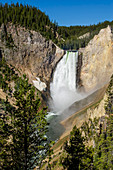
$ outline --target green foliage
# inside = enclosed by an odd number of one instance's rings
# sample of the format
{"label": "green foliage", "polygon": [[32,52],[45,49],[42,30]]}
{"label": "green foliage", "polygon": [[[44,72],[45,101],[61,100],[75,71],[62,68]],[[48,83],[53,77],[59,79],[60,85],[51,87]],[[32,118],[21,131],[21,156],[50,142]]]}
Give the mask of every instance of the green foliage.
{"label": "green foliage", "polygon": [[[18,4],[18,2],[15,6],[15,4],[8,5],[7,3],[4,5],[0,4],[0,27],[2,23],[7,24],[8,22],[12,22],[14,24],[18,25],[18,24],[26,28],[26,29],[38,31],[48,40],[50,39],[59,46],[65,50],[73,50],[71,49],[77,50],[82,47],[85,47],[88,43],[94,36],[95,35],[99,33],[100,29],[107,27],[109,25],[111,25],[113,28],[113,20],[112,22],[106,21],[102,23],[96,24],[98,25],[82,26],[72,26],[68,27],[64,26],[58,26],[58,24],[55,20],[54,23],[50,21],[49,17],[43,12],[42,12],[38,9],[37,8],[26,5]],[[10,47],[14,47],[13,41],[9,34],[8,36],[5,37],[5,38],[7,42],[7,46]],[[87,33],[89,33],[89,36],[84,38],[79,39],[79,37]]]}
{"label": "green foliage", "polygon": [[6,47],[11,48],[16,47],[13,40],[12,35],[13,34],[8,34],[7,32],[7,28],[5,24],[4,23],[3,28],[1,35],[1,38],[2,42],[5,42]]}
{"label": "green foliage", "polygon": [[107,170],[109,169],[113,169],[113,77],[112,75],[107,92],[108,94],[108,98],[105,105],[106,115],[108,115],[108,116],[105,120],[102,125],[101,125],[99,138],[96,139],[96,144],[94,150],[95,153],[94,158],[94,163],[95,169],[103,169]]}
{"label": "green foliage", "polygon": [[[113,26],[113,20],[112,22],[106,21],[102,23],[98,23],[97,25],[93,24],[95,25],[85,26],[69,26],[71,27],[60,26],[58,27],[58,31],[59,35],[61,35],[63,37],[64,41],[61,41],[59,45],[62,48],[66,50],[70,49],[70,50],[74,49],[75,50],[79,50],[77,49],[85,47],[88,43],[94,36],[95,35],[97,35],[101,29],[107,27],[109,24],[112,28]],[[79,37],[87,33],[88,33],[89,33],[89,36],[79,39]]]}
{"label": "green foliage", "polygon": [[11,169],[11,165],[13,164],[12,159],[13,150],[12,152],[13,148],[14,149],[12,145],[11,139],[11,135],[13,132],[13,124],[12,126],[10,117],[12,117],[12,113],[14,112],[14,108],[10,105],[7,98],[5,99],[7,100],[2,103],[4,107],[3,108],[2,112],[0,114],[0,165],[1,169]]}
{"label": "green foliage", "polygon": [[4,92],[10,93],[11,96],[12,90],[10,84],[10,82],[14,81],[15,83],[18,78],[18,74],[15,73],[15,71],[14,67],[13,67],[10,65],[6,64],[5,60],[3,57],[2,60],[0,62],[0,88],[2,88]]}
{"label": "green foliage", "polygon": [[[40,10],[34,7],[28,6],[29,5],[24,5],[20,4],[19,6],[18,2],[15,6],[15,4],[8,5],[7,3],[4,5],[0,4],[0,26],[2,23],[7,24],[8,22],[12,22],[14,24],[18,24],[26,28],[27,29],[31,30],[40,31],[42,35],[46,37],[47,39],[51,39],[56,42],[57,42],[56,35],[57,27],[58,27],[56,22],[52,23],[47,15],[45,15],[45,13],[40,11]],[[2,38],[4,38],[8,41],[7,44],[9,47],[9,41],[13,42],[12,41],[12,38],[9,34],[9,37],[6,36]]]}
{"label": "green foliage", "polygon": [[70,139],[68,144],[68,142],[65,143],[64,148],[64,153],[65,153],[64,157],[61,158],[61,162],[65,170],[66,167],[68,170],[72,170],[89,169],[91,167],[92,157],[92,155],[91,148],[85,147],[84,141],[85,143],[85,139],[82,135],[79,129],[78,130],[76,126],[75,126],[72,131],[70,135]]}
{"label": "green foliage", "polygon": [[85,139],[87,142],[90,141],[94,140],[92,141],[94,141],[96,137],[99,133],[99,118],[97,118],[95,117],[93,121],[90,117],[88,121],[89,122],[84,122],[81,127],[82,132],[84,133]]}
{"label": "green foliage", "polygon": [[28,83],[28,80],[24,74],[23,78],[19,78],[15,86],[14,96],[15,100],[16,101],[15,106],[12,107],[8,101],[8,98],[4,103],[4,108],[5,112],[1,114],[0,121],[1,128],[0,130],[1,134],[0,141],[1,148],[0,152],[1,160],[1,165],[2,169],[12,169],[23,170],[32,169],[38,165],[39,166],[40,166],[42,161],[45,157],[49,151],[50,147],[50,143],[48,145],[47,138],[45,135],[47,131],[47,127],[46,114],[47,116],[46,108],[41,109],[40,111],[39,107],[41,103],[39,98],[38,97],[38,93],[36,96],[35,92],[35,88],[32,85]]}

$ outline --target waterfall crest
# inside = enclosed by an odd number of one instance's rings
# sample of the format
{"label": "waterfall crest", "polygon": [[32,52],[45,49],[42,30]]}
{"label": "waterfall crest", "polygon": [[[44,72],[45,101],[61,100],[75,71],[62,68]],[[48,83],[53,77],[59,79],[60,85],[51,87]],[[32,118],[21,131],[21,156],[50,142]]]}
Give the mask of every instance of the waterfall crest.
{"label": "waterfall crest", "polygon": [[79,95],[76,90],[76,69],[78,58],[78,52],[66,52],[66,53],[61,60],[57,65],[56,69],[53,76],[53,81],[50,85],[50,89],[52,100],[53,98],[52,105],[53,111],[58,112],[63,110],[68,107],[74,102],[78,100],[78,95]]}

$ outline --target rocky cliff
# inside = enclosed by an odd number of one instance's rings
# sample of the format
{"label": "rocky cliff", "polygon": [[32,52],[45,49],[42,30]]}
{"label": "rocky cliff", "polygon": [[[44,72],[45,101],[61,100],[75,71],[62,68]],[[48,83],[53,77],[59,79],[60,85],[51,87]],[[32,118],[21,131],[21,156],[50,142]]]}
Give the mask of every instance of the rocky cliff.
{"label": "rocky cliff", "polygon": [[[18,25],[13,25],[10,23],[5,26],[3,24],[0,29],[0,59],[3,55],[7,62],[15,66],[22,72],[20,73],[26,73],[30,79],[31,83],[33,81],[35,85],[42,91],[49,87],[53,72],[57,64],[65,53],[50,40],[48,41],[38,32],[26,30]],[[93,38],[86,47],[79,50],[79,57],[77,71],[77,86],[82,86],[87,91],[94,90],[100,88],[108,83],[113,71],[113,36],[111,28],[109,26],[106,28],[101,30],[98,35]]]}
{"label": "rocky cliff", "polygon": [[113,35],[110,26],[106,27],[108,28],[102,29],[100,30],[99,34],[94,36],[94,37],[84,49],[80,49],[78,53],[82,54],[82,63],[80,77],[81,81],[80,81],[86,92],[94,89],[97,89],[108,83],[113,72]]}
{"label": "rocky cliff", "polygon": [[49,84],[51,77],[53,71],[57,63],[62,57],[64,55],[64,51],[62,50],[58,47],[50,40],[48,41],[38,32],[26,30],[26,29],[19,26],[14,25],[10,23],[5,26],[4,24],[3,24],[0,29],[0,52],[1,56],[5,58],[8,63],[13,65],[21,71],[21,73],[26,73],[30,79],[30,81],[34,80],[37,76],[39,81],[38,80],[37,84],[41,84],[41,81],[45,83],[44,87]]}

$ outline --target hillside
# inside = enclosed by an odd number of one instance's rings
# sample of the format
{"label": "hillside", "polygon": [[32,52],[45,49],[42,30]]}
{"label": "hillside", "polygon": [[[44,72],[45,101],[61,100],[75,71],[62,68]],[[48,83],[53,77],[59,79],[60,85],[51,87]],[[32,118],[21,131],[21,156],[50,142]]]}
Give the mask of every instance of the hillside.
{"label": "hillside", "polygon": [[[110,165],[109,162],[110,161],[112,162],[112,156],[108,158],[108,157],[108,156],[112,154],[112,152],[107,153],[106,148],[109,150],[109,147],[112,147],[112,139],[108,136],[111,131],[111,136],[112,136],[113,120],[113,105],[112,101],[113,93],[113,76],[112,76],[110,81],[108,85],[107,84],[107,89],[104,87],[98,91],[95,95],[95,102],[91,103],[81,110],[72,115],[69,119],[66,120],[61,122],[62,124],[66,129],[64,133],[53,147],[54,152],[52,156],[51,163],[51,169],[54,170],[70,169],[70,166],[73,170],[75,166],[75,161],[79,159],[82,160],[82,156],[78,156],[77,158],[73,157],[73,154],[74,148],[78,148],[74,146],[75,144],[79,145],[79,141],[76,141],[77,137],[72,139],[73,135],[74,134],[75,136],[76,131],[76,126],[81,132],[83,138],[85,135],[84,142],[86,146],[86,149],[87,156],[84,163],[88,162],[86,163],[84,168],[89,169],[101,167],[103,167],[99,169],[105,170],[105,167],[110,167],[112,170],[112,163]],[[45,162],[41,169],[43,170],[48,166]],[[80,154],[80,150],[76,150],[74,154]],[[69,146],[71,146],[67,149],[65,149]],[[92,157],[89,157],[91,153]],[[65,165],[63,162],[65,159]],[[105,160],[105,163],[103,163],[103,160]],[[90,150],[87,154],[88,149]],[[107,160],[107,161],[104,159],[109,158]],[[104,157],[102,155],[106,154]],[[109,130],[110,128],[111,130],[110,132]],[[73,147],[72,151],[71,147]],[[77,106],[79,103],[78,101]],[[65,167],[68,166],[68,168]],[[83,144],[82,147],[84,146]],[[96,155],[97,157],[94,156]],[[70,159],[73,158],[72,160]],[[88,160],[87,159],[88,156]]]}
{"label": "hillside", "polygon": [[44,36],[48,39],[52,39],[53,40],[57,43],[58,39],[57,41],[56,34],[57,24],[51,22],[49,18],[45,13],[34,7],[24,5],[20,4],[19,6],[18,2],[15,6],[15,4],[8,5],[7,3],[4,5],[0,5],[0,26],[2,23],[7,24],[8,22],[12,22],[14,24],[18,24],[26,28],[26,29],[38,31]]}
{"label": "hillside", "polygon": [[[62,35],[62,36],[65,41],[63,41],[60,43],[60,47],[67,50],[69,49],[71,50],[73,49],[78,50],[80,48],[84,48],[95,35],[97,35],[102,28],[106,28],[109,24],[112,28],[113,26],[113,20],[112,22],[106,21],[105,22],[97,24],[98,25],[82,26],[73,26],[67,27],[63,26],[59,26],[58,29],[59,34]],[[88,36],[85,36],[86,35]]]}
{"label": "hillside", "polygon": [[[0,4],[0,27],[3,23],[6,24],[9,22],[11,22],[14,24],[19,25],[26,28],[27,29],[31,30],[38,31],[48,40],[50,40],[50,39],[61,48],[65,50],[73,50],[71,49],[77,50],[86,46],[90,40],[94,37],[94,35],[98,34],[101,29],[106,27],[109,25],[113,26],[113,20],[112,22],[106,21],[102,23],[96,24],[98,25],[82,26],[72,26],[68,27],[64,26],[59,26],[57,22],[55,20],[53,24],[52,20],[51,22],[48,16],[43,12],[38,9],[37,8],[26,5],[18,4],[18,2],[15,6],[15,4],[8,5],[7,3],[4,5]],[[89,36],[84,37],[81,35],[88,34]],[[81,38],[80,37],[80,36],[83,37]]]}

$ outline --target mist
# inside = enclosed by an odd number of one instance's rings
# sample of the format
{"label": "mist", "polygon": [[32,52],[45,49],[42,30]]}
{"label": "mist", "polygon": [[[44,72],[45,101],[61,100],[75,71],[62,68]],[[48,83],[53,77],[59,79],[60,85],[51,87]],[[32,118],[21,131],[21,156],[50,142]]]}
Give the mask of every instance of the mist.
{"label": "mist", "polygon": [[67,108],[72,104],[77,101],[83,98],[84,96],[85,98],[85,94],[81,93],[83,94],[76,92],[78,91],[74,92],[65,87],[61,87],[60,89],[56,90],[55,89],[53,93],[52,91],[52,100],[50,102],[50,107],[53,112],[57,112],[56,113],[61,111],[61,112]]}

